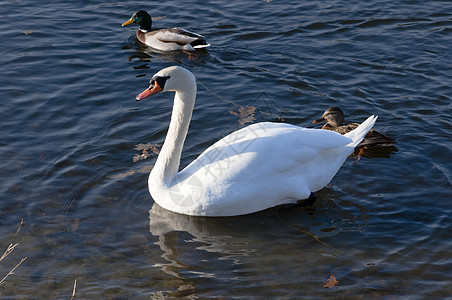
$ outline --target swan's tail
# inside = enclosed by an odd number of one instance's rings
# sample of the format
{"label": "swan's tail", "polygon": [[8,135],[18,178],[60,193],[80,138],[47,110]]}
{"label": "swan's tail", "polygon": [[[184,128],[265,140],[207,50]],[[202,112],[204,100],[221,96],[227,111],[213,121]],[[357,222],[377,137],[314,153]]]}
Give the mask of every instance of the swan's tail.
{"label": "swan's tail", "polygon": [[346,146],[350,146],[354,148],[360,143],[368,132],[374,125],[376,121],[377,117],[378,116],[372,115],[355,129],[349,132],[344,135],[345,136],[352,139],[352,142]]}

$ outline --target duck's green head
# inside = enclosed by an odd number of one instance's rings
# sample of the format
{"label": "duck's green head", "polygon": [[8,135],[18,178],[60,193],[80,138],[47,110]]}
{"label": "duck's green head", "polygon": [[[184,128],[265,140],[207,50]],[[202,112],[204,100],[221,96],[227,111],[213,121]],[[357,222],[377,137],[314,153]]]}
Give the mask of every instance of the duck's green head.
{"label": "duck's green head", "polygon": [[151,17],[146,11],[142,10],[141,10],[134,13],[129,20],[122,24],[122,26],[126,26],[135,23],[140,25],[140,29],[148,31],[150,31],[152,26],[152,21]]}

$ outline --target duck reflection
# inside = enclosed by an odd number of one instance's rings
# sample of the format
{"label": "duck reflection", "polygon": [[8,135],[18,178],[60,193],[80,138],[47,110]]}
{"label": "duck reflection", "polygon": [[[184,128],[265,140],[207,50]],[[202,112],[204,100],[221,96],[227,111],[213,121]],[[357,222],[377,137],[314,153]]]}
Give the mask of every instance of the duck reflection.
{"label": "duck reflection", "polygon": [[184,61],[191,60],[195,60],[198,62],[205,63],[204,59],[206,54],[207,54],[207,50],[203,49],[198,49],[193,53],[189,53],[189,55],[183,52],[177,51],[169,51],[171,52],[157,50],[147,46],[140,43],[135,39],[128,41],[128,45],[122,48],[125,49],[133,49],[138,50],[129,56],[129,61],[149,62],[154,59],[161,60],[166,60],[174,62],[181,64],[185,64]]}

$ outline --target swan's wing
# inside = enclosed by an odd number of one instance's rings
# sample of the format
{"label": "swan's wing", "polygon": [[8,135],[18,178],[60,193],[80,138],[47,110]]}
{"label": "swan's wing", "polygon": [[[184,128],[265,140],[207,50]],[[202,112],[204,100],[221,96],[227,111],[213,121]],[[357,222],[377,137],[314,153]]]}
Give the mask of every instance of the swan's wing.
{"label": "swan's wing", "polygon": [[[322,153],[326,150],[334,150],[343,148],[353,140],[334,132],[325,130],[304,128],[288,124],[263,122],[251,125],[234,132],[221,139],[207,149],[185,169],[190,172],[196,172],[199,168],[211,172],[216,169],[227,169],[223,172],[236,172],[241,169],[252,163],[261,166],[260,169],[267,165],[269,170],[274,169],[283,169],[292,168],[304,163],[310,163]],[[273,163],[277,164],[279,168],[272,168]]]}
{"label": "swan's wing", "polygon": [[208,206],[210,215],[230,215],[243,214],[257,211],[280,204],[289,203],[309,197],[310,193],[323,188],[334,176],[348,155],[347,151],[352,151],[352,147],[344,147],[353,140],[335,132],[318,129],[308,129],[286,124],[276,123],[256,123],[230,134],[209,147],[195,160],[178,174],[178,182],[182,183],[199,192],[199,207],[194,208],[201,210]]}
{"label": "swan's wing", "polygon": [[324,150],[341,148],[353,141],[349,138],[339,134],[337,132],[325,130],[298,127],[293,133],[294,143],[299,147],[309,147],[317,151],[322,151]]}

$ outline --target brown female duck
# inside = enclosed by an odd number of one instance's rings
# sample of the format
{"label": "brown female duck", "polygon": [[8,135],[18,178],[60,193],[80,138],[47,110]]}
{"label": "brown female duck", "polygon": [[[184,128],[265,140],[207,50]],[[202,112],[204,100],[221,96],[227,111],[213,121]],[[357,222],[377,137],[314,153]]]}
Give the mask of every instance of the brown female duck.
{"label": "brown female duck", "polygon": [[[344,113],[340,108],[336,107],[330,107],[323,113],[322,117],[312,122],[314,124],[322,122],[328,122],[321,128],[328,130],[335,131],[343,135],[355,129],[359,124],[355,123],[343,124],[344,120]],[[381,146],[388,146],[396,143],[395,140],[384,135],[373,129],[371,129],[366,135],[365,137],[358,147]]]}

